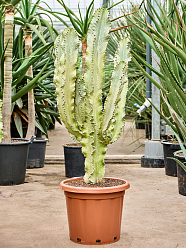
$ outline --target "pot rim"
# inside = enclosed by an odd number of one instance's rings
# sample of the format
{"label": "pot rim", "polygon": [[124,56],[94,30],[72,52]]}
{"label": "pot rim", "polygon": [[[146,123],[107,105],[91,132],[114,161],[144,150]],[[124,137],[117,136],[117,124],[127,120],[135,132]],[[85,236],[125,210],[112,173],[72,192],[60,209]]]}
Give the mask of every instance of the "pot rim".
{"label": "pot rim", "polygon": [[68,143],[61,146],[71,148],[77,148],[75,149],[79,148],[82,148],[82,146],[73,146],[73,144],[81,144],[79,143]]}
{"label": "pot rim", "polygon": [[[177,143],[170,142],[171,140],[164,140],[160,142],[162,143],[160,144],[171,145],[179,145],[179,142]],[[169,142],[168,142],[168,141],[169,141]]]}
{"label": "pot rim", "polygon": [[66,179],[60,183],[60,189],[61,189],[68,192],[77,193],[81,193],[96,194],[113,193],[117,192],[124,191],[129,188],[130,188],[130,186],[129,182],[123,179],[111,177],[102,177],[105,179],[113,179],[125,182],[125,184],[117,186],[107,187],[94,188],[88,187],[80,187],[70,186],[65,184],[66,182],[77,181],[81,179],[83,179],[83,177],[76,177],[74,178]]}
{"label": "pot rim", "polygon": [[182,158],[185,158],[183,154],[183,156],[180,156],[176,153],[181,153],[181,151],[178,151],[174,153],[174,157],[180,158],[184,159]]}
{"label": "pot rim", "polygon": [[34,143],[37,142],[47,142],[49,140],[46,138],[40,138],[36,137],[33,141]]}
{"label": "pot rim", "polygon": [[[20,142],[18,143],[0,143],[0,145],[13,145],[11,146],[17,145],[30,144],[31,143],[30,140],[22,138],[11,138],[11,140],[19,140]],[[20,141],[25,141],[23,142]]]}

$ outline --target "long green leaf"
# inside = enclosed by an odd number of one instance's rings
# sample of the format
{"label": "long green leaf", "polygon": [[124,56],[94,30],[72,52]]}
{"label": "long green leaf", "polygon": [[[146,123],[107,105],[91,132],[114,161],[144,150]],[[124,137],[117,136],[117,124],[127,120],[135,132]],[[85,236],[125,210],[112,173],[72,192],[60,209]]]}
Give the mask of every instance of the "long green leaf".
{"label": "long green leaf", "polygon": [[34,16],[36,13],[38,7],[36,6],[39,4],[40,0],[37,0],[30,13],[30,14]]}
{"label": "long green leaf", "polygon": [[46,53],[50,48],[53,44],[53,42],[51,43],[50,44],[43,47],[32,53],[31,60],[29,56],[27,59],[26,58],[20,67],[17,71],[12,73],[13,74],[13,78],[18,78],[18,76],[19,76],[23,73],[25,73],[28,69],[34,62],[38,60],[38,58],[42,57],[42,55]]}
{"label": "long green leaf", "polygon": [[53,97],[56,98],[56,96],[49,90],[43,85],[39,82],[38,83],[38,84],[40,87],[41,88]]}
{"label": "long green leaf", "polygon": [[11,4],[12,6],[16,6],[20,1],[21,0],[11,0]]}
{"label": "long green leaf", "polygon": [[14,116],[14,120],[16,127],[17,130],[21,138],[23,138],[23,134],[22,123],[21,118],[19,114],[16,114],[16,116]]}
{"label": "long green leaf", "polygon": [[48,61],[41,71],[38,73],[36,77],[32,79],[29,83],[18,92],[14,95],[12,97],[12,102],[14,102],[18,99],[20,98],[30,90],[33,86],[39,79],[46,68],[47,68],[49,60]]}
{"label": "long green leaf", "polygon": [[89,14],[90,10],[94,3],[94,0],[92,0],[92,1],[88,7],[87,11],[86,12],[85,19],[83,27],[83,31],[85,35],[86,34],[88,30],[88,28]]}
{"label": "long green leaf", "polygon": [[[70,12],[68,7],[64,4],[63,0],[62,0],[63,6],[64,7],[71,22],[76,31],[82,36],[83,36],[83,33],[76,24],[76,23]],[[58,0],[57,1],[60,3],[60,1]]]}
{"label": "long green leaf", "polygon": [[31,24],[27,24],[28,27],[37,34],[37,35],[43,43],[45,46],[46,44],[46,42],[43,36],[41,30],[39,33],[39,31],[35,26]]}
{"label": "long green leaf", "polygon": [[166,90],[152,78],[140,65],[134,57],[132,57],[133,62],[135,63],[138,68],[142,71],[145,76],[149,78],[149,79],[158,89],[162,90],[162,92],[166,94]]}
{"label": "long green leaf", "polygon": [[152,71],[161,78],[164,79],[164,75],[160,72],[155,69],[148,63],[146,61],[133,51],[131,49],[131,52],[138,60],[139,61],[141,62]]}
{"label": "long green leaf", "polygon": [[106,8],[109,10],[116,6],[124,1],[125,0],[122,0],[118,2],[114,4],[113,3],[110,7]]}

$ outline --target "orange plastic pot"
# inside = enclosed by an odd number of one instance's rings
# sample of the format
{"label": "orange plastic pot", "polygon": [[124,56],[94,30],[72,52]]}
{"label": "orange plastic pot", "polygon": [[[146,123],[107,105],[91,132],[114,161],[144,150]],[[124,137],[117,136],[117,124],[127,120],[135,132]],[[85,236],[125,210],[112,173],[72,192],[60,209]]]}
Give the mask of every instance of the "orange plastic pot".
{"label": "orange plastic pot", "polygon": [[125,182],[125,184],[119,186],[100,188],[77,187],[66,185],[67,182],[76,181],[81,178],[72,178],[61,182],[60,187],[64,191],[66,198],[67,211],[68,217],[70,240],[76,243],[89,245],[104,244],[114,243],[120,239],[121,221],[122,216],[123,200],[125,192],[130,186],[128,182],[124,180],[113,178]]}

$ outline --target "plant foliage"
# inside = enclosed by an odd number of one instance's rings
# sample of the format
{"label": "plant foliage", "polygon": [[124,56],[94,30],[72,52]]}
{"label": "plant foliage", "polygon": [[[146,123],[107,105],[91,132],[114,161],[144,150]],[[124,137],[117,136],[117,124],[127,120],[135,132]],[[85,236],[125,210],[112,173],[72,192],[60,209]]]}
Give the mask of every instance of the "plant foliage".
{"label": "plant foliage", "polygon": [[[141,20],[135,16],[129,20],[134,24],[135,29],[142,34],[145,39],[151,46],[160,59],[160,63],[159,65],[160,71],[158,71],[147,63],[146,64],[145,60],[134,51],[130,51],[133,55],[132,60],[136,65],[151,81],[154,85],[160,89],[163,98],[168,108],[169,114],[172,118],[169,120],[165,117],[164,113],[158,110],[154,107],[165,121],[174,131],[180,142],[186,140],[186,64],[186,29],[185,27],[186,23],[185,4],[181,2],[174,2],[173,0],[169,1],[172,8],[170,14],[167,14],[166,10],[155,1],[161,14],[160,17],[152,4],[148,1],[149,10],[150,10],[149,14],[154,25],[150,25],[145,21]],[[142,63],[153,71],[159,78],[161,83],[159,85],[149,74],[148,75],[140,64]]]}
{"label": "plant foliage", "polygon": [[103,107],[102,100],[102,91],[104,84],[104,79],[105,75],[104,68],[105,54],[108,41],[108,34],[111,26],[108,17],[109,13],[107,9],[98,9],[95,13],[90,24],[87,37],[86,70],[85,74],[77,73],[76,68],[78,56],[79,40],[77,32],[71,28],[66,28],[62,35],[58,36],[55,42],[55,51],[56,55],[55,68],[56,66],[54,79],[56,86],[56,92],[59,110],[61,118],[67,129],[76,142],[81,142],[82,146],[82,151],[86,157],[85,164],[85,174],[84,178],[85,182],[90,181],[94,183],[101,181],[105,173],[104,158],[107,149],[107,145],[115,141],[119,138],[122,126],[124,125],[125,106],[127,89],[128,89],[127,68],[128,61],[130,61],[129,50],[127,44],[128,40],[123,38],[120,42],[114,58],[114,69],[112,75],[112,79],[109,93]]}

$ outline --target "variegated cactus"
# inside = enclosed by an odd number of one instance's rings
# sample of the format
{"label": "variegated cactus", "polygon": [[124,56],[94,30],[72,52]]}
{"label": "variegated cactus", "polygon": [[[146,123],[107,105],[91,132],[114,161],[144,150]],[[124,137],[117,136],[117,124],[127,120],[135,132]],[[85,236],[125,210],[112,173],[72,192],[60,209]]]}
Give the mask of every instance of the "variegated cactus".
{"label": "variegated cactus", "polygon": [[80,142],[82,146],[82,151],[85,156],[85,172],[84,181],[95,183],[102,181],[105,171],[104,159],[107,148],[107,145],[115,141],[119,138],[124,122],[126,94],[128,89],[127,70],[127,65],[130,58],[127,44],[128,40],[124,39],[120,41],[114,60],[115,67],[112,76],[112,80],[109,93],[103,107],[102,98],[102,91],[105,76],[104,67],[105,53],[109,37],[110,23],[108,16],[108,10],[100,8],[96,11],[89,27],[87,42],[86,61],[86,71],[84,77],[76,71],[79,43],[78,35],[74,29],[68,28],[55,40],[55,50],[56,56],[54,81],[56,85],[56,92],[59,110],[62,120],[68,131],[76,142]]}

